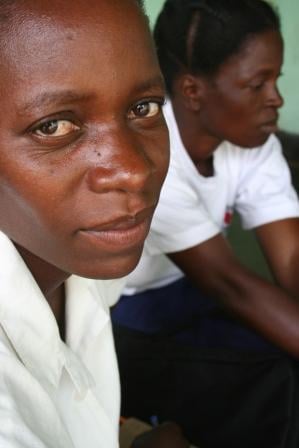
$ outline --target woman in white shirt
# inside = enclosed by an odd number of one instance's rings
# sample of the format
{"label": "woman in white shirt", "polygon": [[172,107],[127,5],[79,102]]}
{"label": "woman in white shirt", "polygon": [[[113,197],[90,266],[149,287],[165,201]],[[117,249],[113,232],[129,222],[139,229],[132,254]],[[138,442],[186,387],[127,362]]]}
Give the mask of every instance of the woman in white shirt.
{"label": "woman in white shirt", "polygon": [[[123,281],[114,279],[124,276],[137,265],[168,164],[168,135],[161,109],[164,98],[164,86],[141,3],[134,0],[77,0],[1,1],[0,38],[1,63],[0,80],[1,99],[0,122],[0,418],[0,448],[118,448],[119,402],[119,380],[110,323],[109,306],[117,299]],[[186,442],[176,429],[174,437],[180,448],[186,447]]]}

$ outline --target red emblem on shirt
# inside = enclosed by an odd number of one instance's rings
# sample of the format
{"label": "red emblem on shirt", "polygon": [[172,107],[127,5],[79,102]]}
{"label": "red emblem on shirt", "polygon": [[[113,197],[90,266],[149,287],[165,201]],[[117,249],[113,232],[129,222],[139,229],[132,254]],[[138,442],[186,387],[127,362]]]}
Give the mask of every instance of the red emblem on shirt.
{"label": "red emblem on shirt", "polygon": [[225,212],[224,217],[224,222],[226,226],[230,225],[232,221],[233,215],[233,209],[230,207],[228,207]]}

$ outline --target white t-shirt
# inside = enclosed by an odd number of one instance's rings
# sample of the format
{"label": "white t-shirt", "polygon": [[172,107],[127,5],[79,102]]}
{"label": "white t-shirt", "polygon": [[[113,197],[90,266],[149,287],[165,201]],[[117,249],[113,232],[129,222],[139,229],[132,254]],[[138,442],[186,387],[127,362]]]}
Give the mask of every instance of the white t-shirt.
{"label": "white t-shirt", "polygon": [[276,136],[271,135],[264,145],[256,148],[244,149],[226,141],[220,144],[214,153],[213,161],[214,175],[210,177],[200,175],[183,145],[175,119],[170,101],[164,106],[164,114],[169,128],[171,153],[170,166],[161,194],[159,203],[154,216],[150,233],[147,239],[141,261],[129,278],[125,293],[130,295],[146,289],[159,287],[169,284],[184,275],[164,254],[178,252],[195,246],[224,231],[235,209],[240,215],[244,229],[251,229],[273,221],[299,216],[299,206],[297,194],[291,184],[290,171],[282,153],[281,146]]}
{"label": "white t-shirt", "polygon": [[123,280],[105,281],[95,281],[73,276],[66,283],[66,295],[67,345],[61,340],[55,318],[46,300],[12,242],[0,231],[0,428],[0,448],[117,448],[120,397],[118,372],[110,323],[109,307],[117,298],[123,285]]}

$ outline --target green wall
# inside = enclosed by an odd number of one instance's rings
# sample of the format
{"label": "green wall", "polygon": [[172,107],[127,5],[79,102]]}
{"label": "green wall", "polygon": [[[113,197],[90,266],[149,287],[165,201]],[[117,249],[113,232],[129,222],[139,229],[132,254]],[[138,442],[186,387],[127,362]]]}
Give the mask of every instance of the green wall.
{"label": "green wall", "polygon": [[285,100],[285,104],[281,112],[280,126],[287,130],[299,133],[299,80],[299,47],[298,43],[299,37],[299,0],[273,0],[273,2],[277,7],[280,13],[282,24],[282,31],[285,43],[285,48],[284,65],[282,70],[283,75],[279,83],[280,88]]}
{"label": "green wall", "polygon": [[164,2],[164,0],[146,0],[144,1],[146,9],[146,10],[150,18],[152,24],[154,23],[158,13],[160,10]]}
{"label": "green wall", "polygon": [[[299,0],[272,0],[272,2],[279,10],[282,22],[282,29],[285,42],[285,62],[282,70],[283,75],[279,82],[280,88],[285,100],[285,104],[281,111],[280,126],[287,130],[299,133],[299,45]],[[145,0],[145,5],[152,24],[155,22],[156,17],[165,0]]]}

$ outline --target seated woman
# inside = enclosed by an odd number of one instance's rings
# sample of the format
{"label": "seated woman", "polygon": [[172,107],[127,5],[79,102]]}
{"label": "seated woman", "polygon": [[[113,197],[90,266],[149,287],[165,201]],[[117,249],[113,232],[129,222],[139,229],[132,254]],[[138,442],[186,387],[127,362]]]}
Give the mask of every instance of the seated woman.
{"label": "seated woman", "polygon": [[[170,133],[171,151],[170,167],[140,264],[130,277],[125,295],[112,312],[123,387],[123,413],[149,419],[155,414],[160,420],[171,418],[179,422],[191,440],[205,447],[248,447],[281,446],[291,426],[293,399],[292,390],[295,372],[288,357],[278,347],[299,356],[299,305],[297,301],[299,288],[299,208],[297,195],[291,184],[289,170],[276,137],[278,110],[283,102],[277,87],[283,56],[283,44],[278,17],[270,5],[261,0],[167,0],[159,17],[154,32],[160,64],[165,78],[169,98],[164,110]],[[240,264],[224,238],[225,232],[235,210],[239,213],[245,229],[254,229],[278,285],[265,281]],[[273,400],[281,404],[273,409]]]}
{"label": "seated woman", "polygon": [[[108,280],[124,276],[137,265],[168,164],[168,135],[160,106],[164,99],[164,86],[141,3],[134,0],[75,0],[41,0],[1,1],[1,53],[0,202],[0,448],[118,448],[119,382],[108,307],[115,301],[123,284],[122,280]],[[169,426],[165,430],[177,448],[184,448],[188,445],[177,429]],[[124,42],[131,50],[124,53]],[[158,443],[143,445],[157,447]]]}

